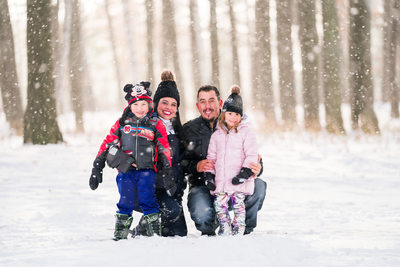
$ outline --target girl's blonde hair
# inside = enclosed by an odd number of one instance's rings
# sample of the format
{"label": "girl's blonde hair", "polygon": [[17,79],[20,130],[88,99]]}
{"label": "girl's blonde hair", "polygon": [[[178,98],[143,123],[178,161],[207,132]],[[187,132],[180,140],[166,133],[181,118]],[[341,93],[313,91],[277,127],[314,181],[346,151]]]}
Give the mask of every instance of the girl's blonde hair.
{"label": "girl's blonde hair", "polygon": [[226,122],[225,119],[225,115],[226,111],[222,112],[219,118],[219,125],[227,134],[230,130],[234,129],[236,134],[238,132],[237,127],[238,127],[242,120],[242,118],[240,118],[240,119],[234,126],[230,128]]}

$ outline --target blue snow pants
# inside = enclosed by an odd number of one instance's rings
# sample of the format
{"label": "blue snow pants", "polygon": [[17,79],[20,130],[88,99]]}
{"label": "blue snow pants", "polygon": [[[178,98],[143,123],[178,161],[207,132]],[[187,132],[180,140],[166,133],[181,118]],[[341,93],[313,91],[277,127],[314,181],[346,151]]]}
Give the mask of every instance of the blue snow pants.
{"label": "blue snow pants", "polygon": [[116,180],[120,196],[119,202],[117,204],[118,209],[117,213],[126,214],[131,215],[133,210],[135,209],[135,202],[142,210],[144,215],[155,213],[159,213],[159,206],[156,200],[155,194],[155,190],[156,174],[154,170],[132,170],[126,173],[120,172],[117,174]]}

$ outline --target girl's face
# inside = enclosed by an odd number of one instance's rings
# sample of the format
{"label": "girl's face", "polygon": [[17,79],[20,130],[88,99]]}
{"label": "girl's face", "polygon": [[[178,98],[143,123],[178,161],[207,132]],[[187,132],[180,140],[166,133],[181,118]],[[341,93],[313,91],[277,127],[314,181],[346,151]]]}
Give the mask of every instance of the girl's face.
{"label": "girl's face", "polygon": [[175,116],[177,112],[177,102],[174,98],[168,97],[164,97],[160,99],[160,100],[157,107],[157,111],[158,115],[164,119],[169,120],[175,117]]}
{"label": "girl's face", "polygon": [[231,128],[237,125],[241,120],[241,115],[237,113],[233,112],[225,112],[225,121],[229,128]]}
{"label": "girl's face", "polygon": [[137,118],[141,118],[145,116],[149,111],[149,104],[147,101],[143,100],[141,100],[134,102],[130,107],[132,112]]}

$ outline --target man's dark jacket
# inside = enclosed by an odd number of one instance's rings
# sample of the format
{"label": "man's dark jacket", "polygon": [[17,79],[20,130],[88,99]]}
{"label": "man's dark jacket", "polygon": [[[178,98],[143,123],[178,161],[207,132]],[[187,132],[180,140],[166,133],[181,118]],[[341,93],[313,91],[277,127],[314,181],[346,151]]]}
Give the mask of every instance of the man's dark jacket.
{"label": "man's dark jacket", "polygon": [[185,150],[181,164],[183,165],[184,169],[186,175],[188,175],[188,179],[190,186],[194,186],[205,185],[202,177],[203,173],[197,172],[197,163],[202,160],[206,159],[209,144],[212,133],[216,130],[216,122],[213,128],[210,127],[210,123],[201,117],[201,116],[188,122],[183,125],[183,142],[185,146]]}

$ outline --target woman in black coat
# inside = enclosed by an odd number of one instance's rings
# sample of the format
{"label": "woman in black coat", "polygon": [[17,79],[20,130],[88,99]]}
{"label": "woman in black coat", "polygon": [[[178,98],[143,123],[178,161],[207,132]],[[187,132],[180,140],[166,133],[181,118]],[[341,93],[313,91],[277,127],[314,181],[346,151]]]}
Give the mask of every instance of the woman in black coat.
{"label": "woman in black coat", "polygon": [[[187,183],[184,176],[183,170],[181,166],[182,151],[181,140],[182,127],[178,109],[180,102],[180,96],[175,82],[173,73],[170,71],[164,71],[161,75],[161,81],[154,95],[153,101],[154,105],[154,111],[153,116],[158,116],[165,125],[171,150],[173,173],[169,179],[163,179],[163,177],[157,177],[156,188],[156,197],[158,202],[161,215],[162,236],[187,236],[187,228],[182,205],[182,199]],[[138,235],[146,235],[144,224],[143,216],[138,225],[133,230],[133,236]],[[157,163],[157,173],[162,167],[162,165]],[[164,184],[166,180],[171,182],[168,185]],[[171,187],[172,183],[172,190],[165,190]]]}

